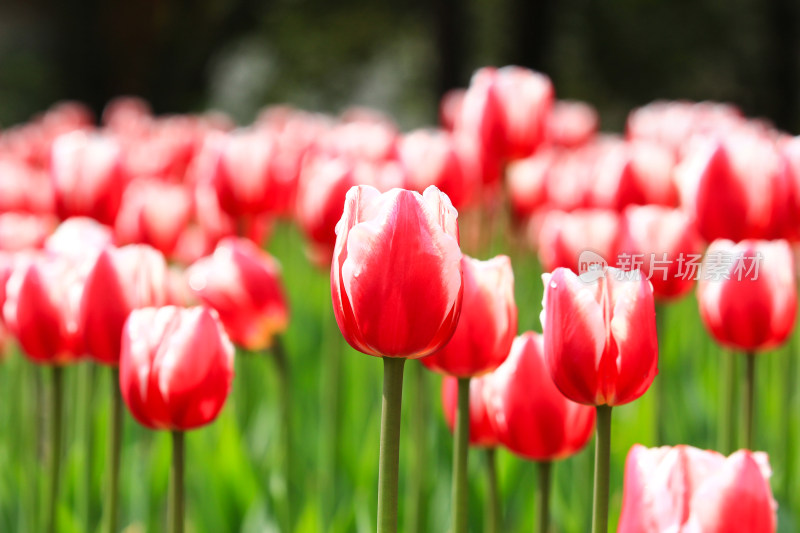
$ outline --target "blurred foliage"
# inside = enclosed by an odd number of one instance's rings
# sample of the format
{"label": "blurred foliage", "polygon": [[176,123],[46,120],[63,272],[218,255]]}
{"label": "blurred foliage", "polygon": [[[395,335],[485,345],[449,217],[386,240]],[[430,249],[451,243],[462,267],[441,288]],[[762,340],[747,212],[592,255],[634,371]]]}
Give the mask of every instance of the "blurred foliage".
{"label": "blurred foliage", "polygon": [[620,0],[608,3],[591,0],[467,0],[400,1],[246,0],[151,0],[140,2],[103,2],[99,0],[6,0],[0,7],[0,125],[21,122],[59,98],[87,101],[97,112],[116,94],[137,94],[149,100],[157,112],[184,112],[213,107],[229,112],[241,123],[249,122],[262,105],[284,102],[315,110],[336,111],[349,104],[371,105],[390,112],[405,128],[435,121],[437,96],[446,88],[466,85],[470,72],[481,65],[517,63],[544,71],[554,79],[559,97],[584,99],[598,106],[607,128],[619,129],[629,109],[658,98],[710,99],[735,102],[749,115],[768,117],[782,127],[797,130],[800,58],[797,3],[792,0]]}

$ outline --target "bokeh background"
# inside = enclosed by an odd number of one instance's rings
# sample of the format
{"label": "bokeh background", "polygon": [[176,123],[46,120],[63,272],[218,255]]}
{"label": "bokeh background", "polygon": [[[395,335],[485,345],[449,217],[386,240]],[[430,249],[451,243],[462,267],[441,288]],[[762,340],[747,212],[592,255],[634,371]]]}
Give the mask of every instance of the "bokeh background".
{"label": "bokeh background", "polygon": [[[144,0],[132,2],[93,0],[3,0],[0,4],[0,127],[21,123],[60,99],[86,102],[99,116],[109,99],[125,93],[143,96],[157,113],[180,113],[216,109],[247,125],[265,105],[285,103],[312,110],[337,112],[354,103],[382,109],[404,129],[436,123],[439,97],[449,88],[467,85],[471,71],[483,65],[519,64],[543,71],[552,78],[559,98],[586,100],[598,108],[603,129],[621,132],[628,111],[658,98],[731,101],[749,116],[763,117],[795,135],[800,129],[800,9],[794,0],[560,0],[392,0],[379,3],[362,0]],[[293,317],[285,342],[292,361],[293,435],[292,480],[284,479],[276,457],[280,435],[277,386],[271,361],[257,354],[238,354],[234,393],[218,422],[188,437],[188,521],[192,532],[277,531],[281,509],[289,490],[298,532],[373,531],[376,494],[381,372],[380,363],[345,346],[332,318],[328,276],[307,262],[299,232],[288,224],[277,227],[268,249],[282,261]],[[728,400],[719,378],[728,360],[701,326],[693,296],[668,309],[660,368],[671,400],[664,421],[667,443],[718,448],[718,414]],[[440,414],[439,379],[415,364],[406,370],[401,457],[401,495],[420,494],[418,498],[401,497],[401,531],[445,532],[449,522],[451,440]],[[8,398],[1,403],[0,474],[0,531],[36,531],[43,451],[35,449],[38,418],[28,382],[44,386],[42,372],[15,353],[2,365],[0,388]],[[68,377],[67,453],[61,520],[65,532],[86,533],[87,524],[99,524],[102,506],[108,409],[105,391],[112,386],[94,364],[80,363]],[[797,531],[800,506],[798,446],[798,365],[792,362],[799,344],[796,333],[788,347],[766,355],[759,371],[756,448],[771,450],[781,532]],[[170,455],[168,434],[148,432],[126,418],[122,479],[122,521],[131,533],[162,530]],[[591,504],[592,448],[556,467],[553,517],[557,532],[587,532]],[[616,411],[612,447],[612,528],[619,514],[625,453],[633,443],[655,443],[652,394]],[[535,467],[502,452],[499,466],[507,530],[532,531]],[[541,271],[533,252],[509,248],[498,239],[490,252],[512,253],[522,329],[540,329]],[[473,532],[483,530],[484,457],[474,452],[471,458]],[[425,469],[416,468],[418,446],[424,450]]]}
{"label": "bokeh background", "polygon": [[797,130],[800,86],[800,37],[797,2],[793,0],[616,0],[608,3],[595,0],[417,0],[373,2],[366,0],[148,0],[133,2],[90,0],[4,0],[0,5],[0,126],[22,121],[59,99],[79,99],[99,112],[110,97],[131,93],[147,98],[157,113],[220,109],[246,124],[263,105],[280,101],[311,110],[334,112],[351,103],[375,106],[391,113],[405,128],[434,122],[438,97],[446,89],[466,85],[471,72],[482,65],[518,64],[546,72],[554,81],[558,97],[585,100],[598,107],[605,127],[619,130],[629,109],[659,98],[728,101],[738,104],[748,116],[764,116],[788,131]]}

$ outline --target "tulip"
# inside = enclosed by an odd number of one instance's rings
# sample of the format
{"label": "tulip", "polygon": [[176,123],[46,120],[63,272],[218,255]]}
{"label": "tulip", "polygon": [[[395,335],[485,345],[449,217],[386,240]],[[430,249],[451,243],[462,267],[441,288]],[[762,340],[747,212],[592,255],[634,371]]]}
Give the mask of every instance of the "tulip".
{"label": "tulip", "polygon": [[741,131],[732,133],[722,140],[699,139],[692,142],[676,172],[683,204],[696,221],[698,231],[707,242],[722,238],[738,241],[745,239],[770,239],[781,238],[786,234],[790,219],[791,181],[786,161],[773,139],[764,134],[755,133],[751,131]]}
{"label": "tulip", "polygon": [[640,268],[643,274],[650,280],[656,298],[673,299],[682,296],[691,289],[699,272],[699,261],[702,256],[702,242],[688,215],[683,211],[655,205],[631,206],[624,210],[619,247],[620,252],[615,263],[622,269],[631,269]]}
{"label": "tulip", "polygon": [[[618,254],[621,223],[619,215],[613,211],[605,210],[580,210],[567,213],[556,210],[545,213],[538,229],[538,235],[534,236],[537,243],[539,257],[545,271],[551,271],[563,266],[578,273],[581,254],[586,251],[593,252],[613,265]],[[536,226],[531,225],[531,230],[537,230]]]}
{"label": "tulip", "polygon": [[269,206],[271,179],[271,167],[277,147],[274,138],[264,132],[243,130],[230,135],[222,148],[213,180],[220,204],[225,211],[233,216],[259,213]]}
{"label": "tulip", "polygon": [[102,250],[113,243],[113,234],[109,227],[87,217],[71,217],[60,224],[47,238],[44,243],[44,248],[46,252],[70,258],[70,260],[81,265],[81,269],[91,267],[96,256]]}
{"label": "tulip", "polygon": [[526,332],[515,338],[508,357],[498,369],[484,378],[484,400],[495,438],[512,452],[524,458],[537,461],[540,476],[537,497],[537,531],[544,533],[548,530],[549,515],[548,502],[551,462],[578,453],[588,442],[594,429],[595,411],[590,407],[572,402],[558,390],[549,375],[544,355],[543,337],[536,332]]}
{"label": "tulip", "polygon": [[517,330],[517,308],[514,299],[514,277],[509,257],[501,255],[487,261],[482,261],[463,255],[461,261],[463,280],[463,298],[461,315],[454,334],[444,347],[420,361],[429,369],[461,378],[474,377],[493,371],[506,359]]}
{"label": "tulip", "polygon": [[532,215],[547,203],[547,194],[546,187],[549,174],[560,153],[553,149],[543,149],[538,151],[531,157],[510,163],[507,169],[507,183],[512,210],[515,216],[522,219]]}
{"label": "tulip", "polygon": [[190,221],[192,213],[192,194],[184,185],[168,183],[156,180],[140,179],[133,182],[125,191],[115,223],[115,236],[118,244],[144,243],[154,247],[167,256],[172,256],[180,236]]}
{"label": "tulip", "polygon": [[40,214],[51,214],[54,210],[53,188],[48,175],[35,167],[11,157],[0,157],[0,213],[13,211]]}
{"label": "tulip", "polygon": [[635,444],[629,452],[626,463],[622,510],[617,533],[701,532],[706,533],[774,533],[776,529],[776,505],[769,483],[771,472],[766,454],[741,449],[727,458],[714,451],[707,451],[683,445],[674,447],[648,448]]}
{"label": "tulip", "polygon": [[717,240],[710,245],[703,262],[703,273],[699,282],[697,294],[701,320],[720,344],[745,351],[747,364],[745,402],[745,431],[746,447],[751,448],[753,433],[753,412],[755,377],[755,354],[759,351],[773,348],[785,342],[793,328],[797,311],[797,289],[792,252],[786,241],[760,241],[746,240],[737,244],[726,240]]}
{"label": "tulip", "polygon": [[342,217],[337,226],[337,238],[331,269],[331,289],[334,312],[339,328],[349,344],[363,353],[384,358],[384,387],[381,430],[381,452],[379,472],[378,517],[378,533],[395,532],[397,525],[397,494],[399,447],[399,429],[404,359],[424,357],[442,347],[453,335],[461,310],[462,291],[461,254],[458,243],[457,213],[446,196],[431,186],[422,194],[396,188],[383,194],[371,186],[357,186],[348,191]]}
{"label": "tulip", "polygon": [[568,269],[558,268],[551,274],[543,275],[545,287],[541,320],[543,327],[545,358],[555,385],[568,399],[597,407],[597,421],[593,533],[606,533],[608,520],[609,460],[610,447],[611,407],[631,402],[643,394],[651,384],[657,372],[658,349],[652,284],[637,272],[627,273],[608,266],[603,272],[587,272],[582,279]]}
{"label": "tulip", "polygon": [[546,138],[548,142],[554,145],[569,148],[574,148],[590,142],[597,132],[599,121],[598,113],[591,105],[581,101],[559,100],[553,104],[547,124]]}
{"label": "tulip", "polygon": [[56,221],[53,216],[13,212],[0,213],[0,250],[15,252],[41,248],[48,235],[52,231]]}
{"label": "tulip", "polygon": [[82,132],[74,132],[58,138],[53,145],[51,172],[55,190],[57,212],[62,219],[72,216],[89,216],[105,224],[112,224],[116,216],[126,180],[122,166],[121,149],[118,143],[110,137]]}
{"label": "tulip", "polygon": [[63,256],[34,255],[30,257],[17,259],[6,285],[6,297],[3,307],[4,321],[29,358],[36,363],[50,365],[52,369],[51,420],[50,437],[51,441],[50,486],[47,515],[47,532],[54,533],[57,527],[56,515],[60,481],[60,472],[62,420],[62,406],[64,399],[63,366],[80,358],[83,352],[82,334],[79,328],[78,309],[83,283],[77,266]]}
{"label": "tulip", "polygon": [[184,460],[184,432],[211,423],[221,410],[229,393],[233,376],[234,348],[213,311],[203,307],[183,308],[167,307],[137,309],[131,312],[123,329],[119,382],[124,401],[133,416],[148,428],[170,430],[173,438],[173,459],[170,501],[172,522],[170,529],[171,533],[182,533],[184,528],[184,498],[183,494]]}

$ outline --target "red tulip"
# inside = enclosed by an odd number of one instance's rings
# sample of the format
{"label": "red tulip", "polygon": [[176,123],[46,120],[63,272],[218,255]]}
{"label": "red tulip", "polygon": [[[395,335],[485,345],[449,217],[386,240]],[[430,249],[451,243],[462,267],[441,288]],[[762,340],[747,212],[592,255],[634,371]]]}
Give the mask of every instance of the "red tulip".
{"label": "red tulip", "polygon": [[153,429],[178,430],[184,431],[205,425],[214,420],[222,408],[229,393],[233,376],[234,348],[212,310],[203,307],[183,308],[169,306],[158,308],[141,308],[130,313],[123,330],[119,380],[123,399],[134,417],[142,424]]}
{"label": "red tulip", "polygon": [[429,369],[462,378],[478,376],[494,370],[506,359],[517,330],[517,308],[514,298],[514,278],[510,259],[506,256],[499,256],[487,261],[481,261],[463,255],[461,262],[463,277],[463,297],[460,318],[454,334],[447,345],[420,361]]}
{"label": "red tulip", "polygon": [[190,221],[192,213],[192,195],[189,189],[183,185],[148,179],[140,179],[133,182],[126,190],[115,222],[115,233],[119,244],[141,243],[151,245],[169,257],[174,252],[181,234]]}
{"label": "red tulip", "polygon": [[189,285],[202,302],[217,311],[226,331],[234,343],[250,350],[262,350],[271,346],[274,336],[286,330],[288,324],[289,312],[280,277],[280,267],[276,260],[247,239],[226,238],[221,241],[212,255],[201,259],[192,265],[187,271]]}
{"label": "red tulip", "polygon": [[[469,408],[470,419],[469,428],[469,441],[471,445],[481,447],[494,447],[498,445],[498,441],[491,423],[485,400],[484,387],[488,376],[470,379]],[[454,431],[458,394],[458,378],[451,376],[444,376],[442,382],[442,405],[446,422],[451,431]]]}
{"label": "red tulip", "polygon": [[579,277],[569,269],[561,268],[543,276],[545,288],[541,318],[543,328],[545,355],[551,376],[557,387],[568,398],[582,404],[615,406],[628,403],[640,397],[649,387],[657,373],[658,350],[653,292],[651,283],[637,272],[624,272],[609,266],[604,272],[593,272],[599,276],[593,281]]}
{"label": "red tulip", "polygon": [[407,174],[408,188],[421,192],[429,186],[434,185],[447,194],[454,206],[459,209],[469,203],[478,183],[479,175],[476,161],[471,161],[468,152],[457,136],[438,130],[418,130],[402,136],[398,145],[399,159]]}
{"label": "red tulip", "polygon": [[786,241],[744,241],[737,244],[726,240],[717,240],[710,245],[703,262],[703,272],[699,279],[697,296],[702,320],[717,341],[725,345],[750,351],[773,348],[783,343],[793,330],[797,308],[797,290],[792,252]]}
{"label": "red tulip", "polygon": [[548,142],[554,145],[572,148],[586,144],[595,136],[599,123],[599,117],[597,111],[590,105],[584,102],[564,100],[558,100],[554,104],[547,122],[547,130],[546,137]]}
{"label": "red tulip", "polygon": [[545,359],[542,336],[534,332],[526,332],[515,338],[508,359],[494,372],[484,377],[484,396],[488,412],[497,440],[515,454],[534,461],[550,461],[565,458],[578,452],[587,444],[593,432],[595,420],[595,409],[570,401],[558,390],[550,377]]}
{"label": "red tulip", "polygon": [[357,186],[348,191],[343,215],[337,226],[337,238],[331,270],[331,288],[334,311],[339,328],[349,344],[358,350],[369,355],[416,358],[428,355],[443,346],[453,334],[461,312],[462,280],[458,239],[457,213],[446,196],[433,186],[421,194],[396,188],[383,194],[371,186]]}
{"label": "red tulip", "polygon": [[677,298],[690,290],[696,280],[702,251],[702,243],[688,215],[683,211],[655,205],[629,206],[623,214],[622,233],[616,264],[623,269],[631,269],[640,268],[652,284],[654,293],[657,298]]}
{"label": "red tulip", "polygon": [[93,219],[85,217],[71,217],[60,224],[44,243],[44,248],[48,253],[65,256],[76,262],[93,261],[97,253],[113,243],[113,235],[111,229]]}
{"label": "red tulip", "polygon": [[80,321],[88,354],[101,364],[118,365],[120,355],[122,330],[125,321],[133,309],[166,305],[168,292],[167,265],[162,253],[146,245],[130,245],[119,248],[106,248],[100,253],[87,277],[80,306]]}
{"label": "red tulip", "polygon": [[554,149],[541,149],[530,157],[512,162],[507,167],[506,173],[509,197],[514,214],[519,217],[523,218],[531,215],[547,203],[547,182],[549,174],[560,153]]}
{"label": "red tulip", "polygon": [[683,204],[695,219],[698,230],[705,240],[710,241],[721,238],[736,240],[781,238],[786,235],[789,218],[791,183],[787,162],[772,139],[763,134],[748,131],[731,133],[722,141],[706,139],[696,140],[689,146],[685,157],[676,172],[681,190]]}
{"label": "red tulip", "polygon": [[727,458],[714,451],[706,451],[684,445],[649,449],[636,444],[630,450],[626,463],[622,511],[617,533],[665,533],[669,532],[736,533],[772,533],[776,531],[776,503],[773,498],[769,483],[771,472],[766,454],[740,450]]}
{"label": "red tulip", "polygon": [[79,305],[84,282],[76,265],[64,257],[38,255],[16,261],[13,272],[6,285],[6,300],[3,307],[3,315],[8,328],[18,341],[28,357],[39,364],[65,364],[80,358],[83,353],[82,333],[79,326]]}
{"label": "red tulip", "polygon": [[[540,223],[537,242],[538,254],[545,271],[551,271],[559,267],[569,268],[577,272],[581,253],[588,250],[598,254],[612,265],[618,253],[621,223],[619,215],[615,211],[597,210],[579,210],[568,213],[553,211],[546,213]],[[532,224],[531,229],[537,229]]]}
{"label": "red tulip", "polygon": [[12,211],[43,214],[51,214],[54,210],[54,204],[53,187],[48,175],[43,171],[10,157],[2,157],[0,161],[0,213]]}
{"label": "red tulip", "polygon": [[64,219],[73,216],[88,216],[96,219],[105,224],[112,224],[116,216],[126,181],[122,167],[121,150],[117,142],[110,137],[82,132],[74,132],[58,138],[53,145],[51,172],[56,195],[56,205],[59,216]]}
{"label": "red tulip", "polygon": [[0,250],[12,252],[37,249],[42,247],[47,237],[53,229],[57,221],[53,216],[11,212],[0,214]]}

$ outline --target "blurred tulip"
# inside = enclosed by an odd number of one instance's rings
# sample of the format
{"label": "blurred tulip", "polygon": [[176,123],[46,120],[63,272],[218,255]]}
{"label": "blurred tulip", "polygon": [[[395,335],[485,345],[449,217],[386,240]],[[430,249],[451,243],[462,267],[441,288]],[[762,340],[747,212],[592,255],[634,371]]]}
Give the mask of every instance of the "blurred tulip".
{"label": "blurred tulip", "polygon": [[87,277],[80,306],[80,321],[87,353],[100,363],[116,366],[119,362],[122,330],[125,321],[132,310],[144,307],[159,307],[167,304],[168,286],[166,261],[161,253],[146,245],[131,245],[118,248],[106,248],[100,253]]}
{"label": "blurred tulip", "polygon": [[697,266],[702,253],[702,242],[689,217],[683,211],[655,205],[629,206],[623,214],[621,237],[619,248],[620,252],[615,261],[618,266],[624,270],[639,268],[652,284],[655,297],[669,299],[680,297],[691,289],[696,279],[697,270],[693,274],[691,264]]}
{"label": "blurred tulip", "polygon": [[540,221],[536,221],[539,225],[531,224],[531,230],[538,230],[538,235],[534,235],[539,257],[545,271],[552,271],[559,267],[568,268],[577,272],[579,267],[579,259],[583,251],[592,251],[613,265],[618,254],[621,224],[620,216],[615,211],[597,210],[579,210],[568,213],[553,211],[546,213]]}
{"label": "blurred tulip", "polygon": [[42,214],[52,214],[54,210],[54,196],[52,184],[47,173],[14,158],[6,157],[0,159],[0,213],[12,211]]}
{"label": "blurred tulip", "polygon": [[740,450],[727,458],[714,451],[706,451],[684,445],[649,449],[635,444],[629,452],[626,462],[622,512],[617,533],[657,533],[680,532],[725,533],[774,533],[776,529],[776,505],[769,483],[771,472],[766,454]]}
{"label": "blurred tulip", "polygon": [[113,224],[127,180],[123,172],[120,146],[113,138],[99,134],[90,134],[83,132],[75,132],[60,137],[54,142],[51,166],[51,174],[55,190],[57,213],[62,218],[73,216],[89,216],[105,224]]}
{"label": "blurred tulip", "polygon": [[591,407],[578,404],[568,399],[558,390],[550,377],[545,359],[542,336],[534,332],[526,332],[515,339],[508,358],[496,371],[483,378],[483,391],[489,418],[498,441],[515,454],[527,459],[537,461],[551,461],[565,458],[576,453],[586,446],[592,435],[595,419],[595,411]]}
{"label": "blurred tulip", "polygon": [[6,298],[3,308],[3,315],[8,328],[18,341],[27,356],[38,364],[62,365],[80,358],[84,352],[79,320],[79,307],[83,284],[78,268],[64,257],[38,255],[17,261],[6,286]]}
{"label": "blurred tulip", "polygon": [[717,240],[710,245],[703,262],[703,272],[699,282],[697,296],[702,320],[716,340],[724,345],[749,351],[771,349],[785,342],[793,329],[797,308],[797,290],[792,252],[786,241],[743,241],[737,244],[726,240]]}
{"label": "blurred tulip", "polygon": [[181,234],[189,223],[192,215],[192,197],[190,191],[183,185],[147,179],[138,179],[131,183],[124,193],[115,224],[115,236],[118,244],[141,243],[151,245],[169,257],[174,252]]}
{"label": "blurred tulip", "polygon": [[141,308],[131,312],[123,329],[120,363],[120,386],[125,403],[136,420],[149,428],[185,431],[205,425],[213,421],[221,410],[229,393],[233,374],[234,349],[213,311],[203,307],[183,308],[168,306],[159,308]]}
{"label": "blurred tulip", "polygon": [[41,248],[57,221],[52,216],[12,212],[0,213],[0,250],[12,252],[37,249]]}
{"label": "blurred tulip", "polygon": [[447,195],[458,210],[469,203],[477,185],[478,175],[475,162],[470,160],[463,147],[459,146],[458,138],[440,130],[417,130],[404,135],[400,140],[398,146],[399,159],[407,174],[407,188],[421,192],[429,186],[434,185]]}
{"label": "blurred tulip", "polygon": [[597,131],[599,123],[599,117],[597,111],[589,104],[580,101],[558,100],[553,104],[547,124],[546,138],[548,143],[558,146],[572,148],[586,144],[593,138]]}
{"label": "blurred tulip", "polygon": [[189,285],[202,302],[218,312],[220,319],[232,341],[248,350],[263,350],[270,347],[275,336],[285,331],[288,325],[289,311],[280,276],[280,266],[274,258],[246,239],[226,238],[221,241],[213,254],[194,263],[187,271]]}
{"label": "blurred tulip", "polygon": [[558,157],[558,151],[550,149],[544,149],[536,152],[533,156],[510,163],[506,171],[510,203],[514,214],[521,219],[532,215],[540,208],[547,204],[547,182],[550,171]]}
{"label": "blurred tulip", "polygon": [[[486,447],[494,447],[499,444],[489,417],[488,407],[485,400],[484,388],[488,376],[470,379],[469,410],[469,442],[471,446]],[[458,393],[458,378],[451,376],[443,376],[441,393],[443,413],[447,424],[452,433],[455,428]]]}
{"label": "blurred tulip", "polygon": [[456,122],[461,111],[461,107],[467,90],[458,88],[460,89],[452,89],[446,92],[442,97],[439,108],[439,116],[441,125],[445,130],[452,131],[455,127]]}
{"label": "blurred tulip", "polygon": [[443,346],[453,334],[460,314],[463,288],[458,240],[457,214],[446,196],[434,187],[429,187],[423,194],[397,189],[382,194],[371,186],[357,186],[348,191],[343,215],[337,227],[337,238],[331,272],[331,285],[334,310],[339,328],[350,345],[368,355],[416,358],[430,354]]}
{"label": "blurred tulip", "polygon": [[113,243],[113,236],[111,228],[87,217],[71,217],[61,223],[45,241],[44,248],[48,253],[68,257],[75,262],[83,262],[87,257],[91,263],[100,251]]}
{"label": "blurred tulip", "polygon": [[658,349],[652,284],[636,272],[624,272],[609,266],[595,281],[585,281],[568,269],[558,268],[551,274],[543,275],[545,288],[541,320],[544,330],[544,346],[548,367],[555,384],[564,395],[576,402],[591,405],[623,405],[640,397],[649,387],[657,372]]}
{"label": "blurred tulip", "polygon": [[766,136],[750,132],[737,132],[727,135],[723,140],[699,139],[692,142],[676,172],[683,204],[696,221],[697,228],[703,238],[708,242],[718,239],[731,239],[737,241],[745,239],[770,239],[784,237],[788,230],[791,189],[790,177],[785,159],[779,151],[774,141]]}
{"label": "blurred tulip", "polygon": [[422,364],[432,370],[461,378],[478,376],[494,370],[506,359],[517,331],[517,308],[514,298],[514,278],[510,259],[506,256],[499,256],[487,261],[482,261],[463,255],[461,261],[461,268],[463,275],[463,297],[460,317],[455,332],[449,342],[439,350],[421,360]]}

